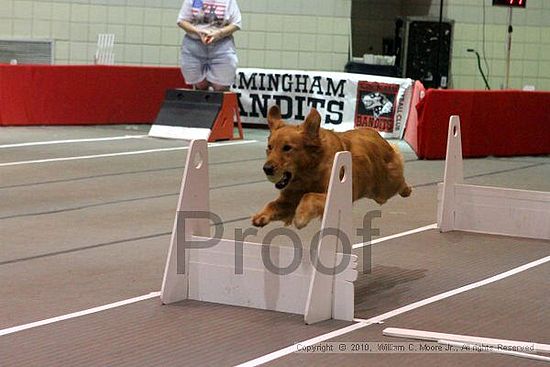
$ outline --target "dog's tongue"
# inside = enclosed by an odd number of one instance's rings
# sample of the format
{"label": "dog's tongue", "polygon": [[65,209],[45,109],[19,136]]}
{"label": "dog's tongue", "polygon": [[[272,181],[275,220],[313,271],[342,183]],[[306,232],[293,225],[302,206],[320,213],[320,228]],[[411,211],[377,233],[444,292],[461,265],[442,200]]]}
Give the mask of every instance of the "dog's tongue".
{"label": "dog's tongue", "polygon": [[282,182],[285,180],[280,180],[282,181],[277,182],[275,185],[276,188],[280,190],[284,188],[286,186],[286,182]]}
{"label": "dog's tongue", "polygon": [[273,183],[275,184],[282,180],[283,176],[283,174],[281,174],[277,176],[273,175],[271,176],[267,176],[268,180]]}
{"label": "dog's tongue", "polygon": [[291,177],[291,175],[290,174],[285,172],[282,176],[280,180],[276,183],[275,182],[275,187],[280,190],[286,187],[288,184]]}

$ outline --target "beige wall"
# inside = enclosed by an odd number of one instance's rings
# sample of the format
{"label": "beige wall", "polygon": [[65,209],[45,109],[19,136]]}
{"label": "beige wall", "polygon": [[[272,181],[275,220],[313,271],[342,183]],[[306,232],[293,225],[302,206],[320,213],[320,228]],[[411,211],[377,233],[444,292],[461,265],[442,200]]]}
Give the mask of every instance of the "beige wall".
{"label": "beige wall", "polygon": [[[453,43],[452,72],[452,87],[460,89],[484,89],[484,84],[477,67],[477,61],[474,54],[465,52],[469,48],[473,48],[485,55],[490,69],[489,82],[493,89],[500,89],[504,83],[506,58],[506,44],[508,17],[508,8],[492,7],[492,0],[444,0],[443,17],[454,20],[455,28]],[[527,9],[513,9],[513,26],[512,57],[509,87],[519,89],[526,85],[533,85],[539,90],[550,90],[550,0],[529,0]],[[361,56],[365,49],[372,47],[374,53],[380,52],[382,37],[392,37],[394,30],[394,19],[398,16],[422,16],[439,17],[440,0],[353,0],[352,22],[354,26],[354,56]]]}
{"label": "beige wall", "polygon": [[[55,39],[55,63],[60,64],[84,64],[92,62],[96,47],[98,33],[114,33],[116,37],[115,55],[117,64],[178,65],[179,47],[183,33],[175,25],[177,14],[183,0],[24,0],[0,0],[0,38],[37,39]],[[238,0],[243,16],[243,30],[235,34],[241,67],[250,67],[329,70],[342,71],[348,58],[351,0]]]}
{"label": "beige wall", "polygon": [[[55,59],[58,64],[91,63],[96,47],[97,34],[103,32],[116,33],[116,61],[121,64],[178,65],[180,40],[183,34],[174,24],[182,0],[67,0],[63,1],[27,0],[0,0],[0,38],[55,38]],[[236,38],[242,67],[253,67],[342,71],[347,60],[350,25],[351,0],[239,0],[243,16],[244,29],[236,34]],[[474,55],[465,51],[469,48],[485,49],[490,69],[490,84],[495,89],[499,89],[504,80],[507,9],[492,7],[491,0],[445,0],[444,16],[455,20],[455,32],[453,48],[452,80],[454,88],[483,89],[483,82],[478,72]],[[514,29],[510,87],[521,88],[526,84],[535,85],[538,90],[550,90],[550,0],[528,0],[528,10],[514,10],[513,21]],[[405,15],[438,15],[440,0],[403,0],[400,12]],[[388,12],[365,11],[367,25],[391,16]],[[396,8],[397,0],[361,0],[372,5],[383,3],[389,9]],[[484,7],[486,23],[482,25]],[[393,32],[391,25],[387,31]]]}
{"label": "beige wall", "polygon": [[[485,48],[487,58],[490,68],[490,84],[493,89],[499,89],[504,81],[505,70],[508,9],[500,7],[492,7],[492,0],[445,0],[447,4],[447,16],[455,21],[455,32],[453,50],[453,83],[455,88],[468,89],[483,89],[483,81],[479,75],[477,67],[477,62],[474,55],[465,51],[469,48],[473,48],[480,52]],[[521,88],[525,85],[535,85],[537,90],[550,90],[550,0],[528,0],[526,9],[513,9],[513,20],[512,57],[510,77],[510,88]],[[485,27],[483,27],[483,12],[485,4]]]}
{"label": "beige wall", "polygon": [[348,58],[350,26],[351,0],[238,0],[243,14],[243,31],[236,34],[236,39],[242,66],[272,68],[343,71]]}

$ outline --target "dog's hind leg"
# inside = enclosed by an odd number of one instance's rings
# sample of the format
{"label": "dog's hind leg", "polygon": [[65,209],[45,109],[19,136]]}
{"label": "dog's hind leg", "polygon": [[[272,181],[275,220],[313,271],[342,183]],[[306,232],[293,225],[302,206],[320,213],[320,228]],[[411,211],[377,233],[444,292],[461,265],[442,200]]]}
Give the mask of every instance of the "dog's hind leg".
{"label": "dog's hind leg", "polygon": [[304,228],[312,219],[323,216],[326,199],[326,194],[322,193],[306,193],[302,198],[296,210],[294,218],[294,225],[299,229]]}
{"label": "dog's hind leg", "polygon": [[402,197],[408,197],[410,196],[412,192],[412,188],[404,182],[403,183],[401,187],[400,186],[399,195]]}
{"label": "dog's hind leg", "polygon": [[374,200],[377,204],[382,205],[386,203],[387,201],[387,199],[382,197],[377,197],[375,198],[374,199]]}
{"label": "dog's hind leg", "polygon": [[395,153],[392,160],[387,164],[388,176],[393,182],[397,183],[398,187],[397,193],[403,197],[407,197],[411,195],[412,189],[405,181],[404,174],[404,160],[402,155],[397,146],[392,144],[392,149],[393,147]]}

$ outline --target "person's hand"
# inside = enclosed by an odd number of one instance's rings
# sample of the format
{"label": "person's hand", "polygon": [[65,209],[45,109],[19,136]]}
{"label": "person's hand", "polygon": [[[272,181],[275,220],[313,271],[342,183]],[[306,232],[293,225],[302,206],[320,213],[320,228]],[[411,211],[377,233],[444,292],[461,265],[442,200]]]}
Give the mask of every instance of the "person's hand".
{"label": "person's hand", "polygon": [[210,32],[204,31],[198,31],[197,34],[198,34],[200,38],[202,43],[206,45],[209,44],[208,41],[210,36]]}
{"label": "person's hand", "polygon": [[212,31],[207,35],[206,39],[206,43],[208,45],[216,42],[223,38],[224,38],[224,32],[220,29],[218,30]]}

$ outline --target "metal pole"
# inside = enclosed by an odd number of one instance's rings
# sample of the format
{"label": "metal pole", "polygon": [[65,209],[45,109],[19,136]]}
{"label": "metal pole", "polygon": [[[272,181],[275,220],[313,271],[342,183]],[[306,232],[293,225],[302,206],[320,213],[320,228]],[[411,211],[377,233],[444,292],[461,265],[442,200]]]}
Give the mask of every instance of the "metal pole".
{"label": "metal pole", "polygon": [[442,77],[440,69],[441,48],[442,38],[442,33],[443,11],[443,1],[445,0],[440,0],[439,25],[438,23],[438,43],[437,52],[436,67],[436,71],[434,77],[437,87],[441,87],[442,85]]}
{"label": "metal pole", "polygon": [[504,89],[508,89],[509,85],[510,70],[511,58],[512,33],[513,32],[512,21],[512,11],[513,11],[512,7],[509,7],[509,18],[507,34],[507,41],[506,45],[507,51],[507,58],[506,63],[505,76]]}

